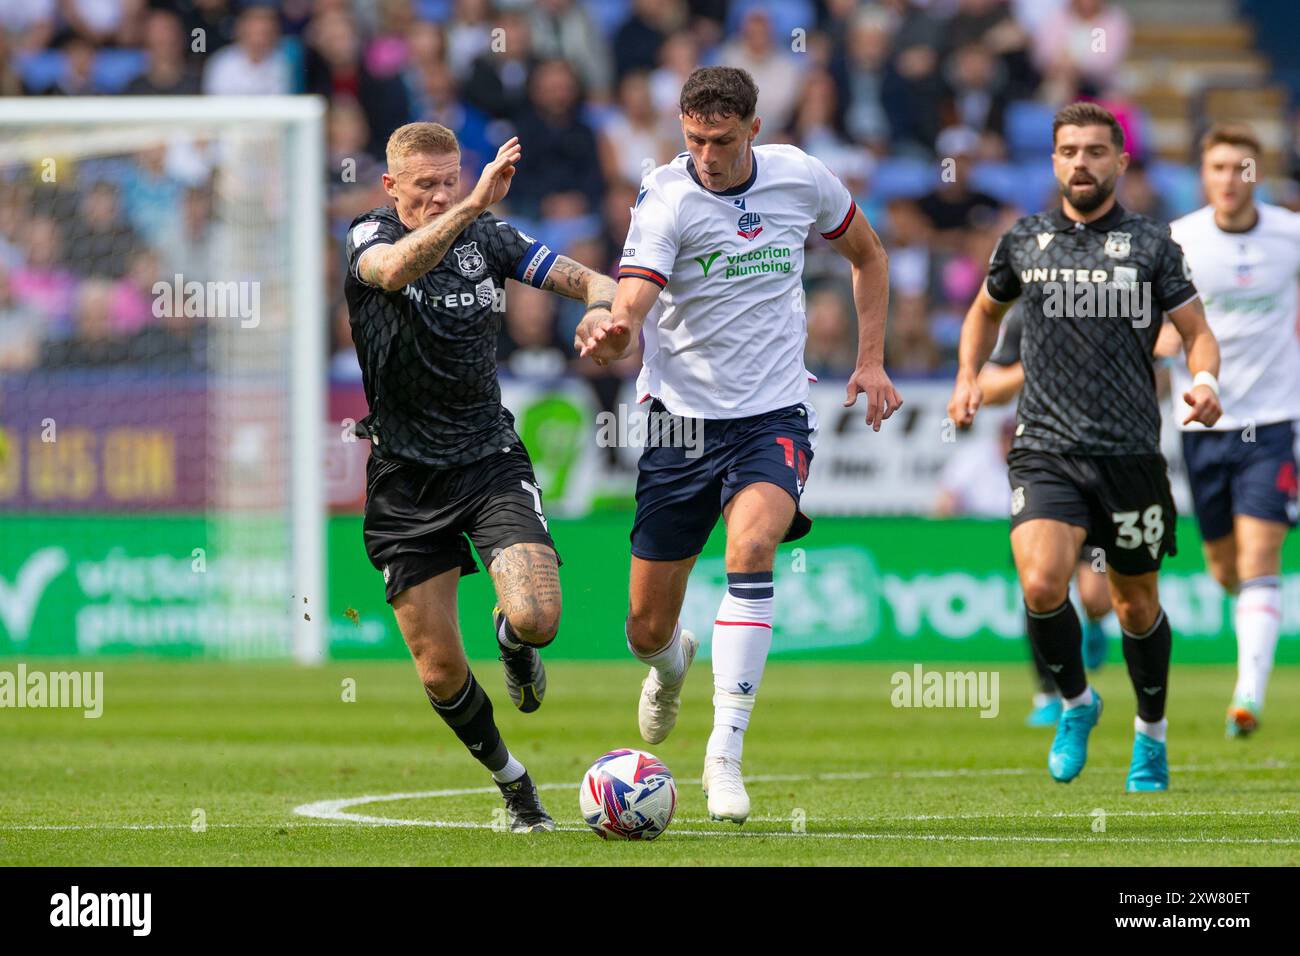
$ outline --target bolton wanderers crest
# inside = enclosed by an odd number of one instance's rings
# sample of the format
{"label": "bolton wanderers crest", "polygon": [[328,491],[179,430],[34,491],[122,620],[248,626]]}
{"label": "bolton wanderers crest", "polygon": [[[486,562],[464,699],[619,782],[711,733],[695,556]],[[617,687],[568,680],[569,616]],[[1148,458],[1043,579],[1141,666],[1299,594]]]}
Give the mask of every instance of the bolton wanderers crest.
{"label": "bolton wanderers crest", "polygon": [[737,234],[747,240],[752,240],[762,231],[761,218],[759,214],[755,212],[746,212],[739,217]]}

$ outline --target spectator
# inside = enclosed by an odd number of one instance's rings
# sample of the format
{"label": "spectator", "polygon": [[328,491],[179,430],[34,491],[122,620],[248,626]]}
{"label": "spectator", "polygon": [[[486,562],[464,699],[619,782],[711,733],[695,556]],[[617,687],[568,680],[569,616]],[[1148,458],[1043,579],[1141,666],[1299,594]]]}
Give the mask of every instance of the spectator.
{"label": "spectator", "polygon": [[741,22],[740,36],[723,47],[719,57],[720,64],[745,69],[751,74],[759,90],[757,112],[763,121],[756,142],[770,142],[775,134],[786,128],[792,117],[798,94],[801,69],[787,49],[774,45],[770,18],[763,8],[755,8],[746,14]]}
{"label": "spectator", "polygon": [[24,263],[10,273],[10,289],[15,301],[40,313],[46,321],[48,330],[57,336],[67,334],[68,325],[76,282],[75,276],[62,265],[63,257],[62,241],[56,221],[48,216],[35,216],[24,227]]}
{"label": "spectator", "polygon": [[625,74],[619,84],[618,107],[601,132],[600,141],[602,168],[607,181],[621,180],[637,184],[655,167],[669,161],[675,155],[674,144],[665,134],[664,126],[652,103],[648,77],[643,71]]}
{"label": "spectator", "polygon": [[936,151],[941,162],[941,184],[918,200],[918,207],[934,230],[936,243],[944,248],[952,248],[960,239],[958,232],[990,222],[1000,211],[1001,205],[998,199],[970,187],[969,182],[973,158],[979,146],[979,135],[967,127],[956,126],[943,130],[936,143]]}
{"label": "spectator", "polygon": [[929,221],[913,200],[897,198],[890,201],[887,206],[888,229],[885,240],[889,255],[889,265],[891,294],[918,296],[926,296],[934,289],[936,282],[931,246],[933,230]]}
{"label": "spectator", "polygon": [[1045,78],[1045,97],[1050,103],[1063,104],[1083,96],[1096,96],[1111,81],[1127,54],[1131,33],[1129,16],[1123,9],[1104,0],[1070,0],[1069,6],[1044,24],[1035,39],[1035,61]]}
{"label": "spectator", "polygon": [[388,137],[393,131],[410,120],[410,105],[404,83],[399,76],[376,77],[362,61],[361,43],[352,17],[342,13],[325,13],[314,18],[307,33],[306,68],[306,91],[330,98],[350,97],[356,100],[365,114],[370,132],[367,150],[372,156],[381,157]]}
{"label": "spectator", "polygon": [[845,378],[853,372],[856,362],[856,328],[849,302],[839,291],[829,286],[822,286],[811,293],[807,300],[807,343],[805,355],[805,367],[818,378]]}
{"label": "spectator", "polygon": [[531,35],[537,54],[544,59],[559,58],[566,60],[590,96],[601,103],[608,100],[611,94],[613,73],[608,44],[599,32],[584,8],[573,0],[535,0],[531,7]]}
{"label": "spectator", "polygon": [[578,80],[568,62],[553,58],[537,66],[530,83],[530,106],[517,122],[518,134],[527,151],[521,167],[522,174],[513,181],[509,200],[524,216],[532,218],[571,219],[599,210],[604,187],[595,133],[581,118]]}
{"label": "spectator", "polygon": [[553,297],[530,286],[516,283],[509,291],[503,335],[499,352],[502,371],[512,377],[548,381],[561,377],[567,368],[571,342],[564,343],[558,338]]}
{"label": "spectator", "polygon": [[160,279],[162,272],[158,254],[147,248],[138,251],[132,258],[127,273],[112,285],[111,300],[112,311],[110,325],[114,335],[132,335],[155,321],[153,310],[155,298],[153,287]]}
{"label": "spectator", "polygon": [[844,123],[846,130],[853,139],[883,153],[887,151],[891,128],[885,103],[886,79],[892,41],[889,17],[878,8],[866,8],[853,17],[842,55],[831,65],[839,89],[846,92]]}
{"label": "spectator", "polygon": [[137,95],[197,95],[200,91],[199,73],[191,68],[186,58],[186,46],[180,18],[170,10],[156,9],[148,15],[144,32],[148,63],[146,72],[131,81],[125,92]]}
{"label": "spectator", "polygon": [[188,42],[192,61],[207,61],[209,57],[235,42],[238,29],[233,0],[190,0],[181,5],[181,12],[184,22],[184,32]]}
{"label": "spectator", "polygon": [[144,0],[60,0],[60,13],[65,27],[96,47],[113,46],[131,47],[139,44],[141,37],[140,25],[145,6]]}
{"label": "spectator", "polygon": [[93,368],[124,364],[131,356],[128,340],[113,333],[113,298],[112,283],[103,279],[89,279],[76,289],[73,334],[67,337],[46,341],[42,354],[42,364],[49,368]]}
{"label": "spectator", "polygon": [[656,108],[664,118],[665,122],[677,126],[679,112],[680,92],[688,77],[698,64],[700,49],[693,32],[682,30],[671,35],[660,50],[660,65],[651,75],[650,79],[652,99]]}
{"label": "spectator", "polygon": [[444,62],[425,64],[422,70],[422,92],[423,112],[416,117],[421,120],[437,122],[454,131],[461,148],[461,165],[467,180],[472,183],[484,165],[494,158],[499,145],[492,140],[489,130],[491,123],[488,117],[476,108],[462,101],[452,71]]}
{"label": "spectator", "polygon": [[380,184],[381,176],[385,169],[384,163],[368,153],[369,130],[364,113],[355,101],[349,98],[341,98],[331,103],[327,118],[327,157],[326,180],[331,224],[336,231],[345,227],[357,215],[388,201]]}
{"label": "spectator", "polygon": [[[1040,79],[1032,63],[1032,31],[1016,18],[1006,0],[958,0],[958,9],[944,29],[947,50],[956,50],[972,44],[980,46],[996,58],[1006,79],[1006,91],[1009,99],[1031,98]],[[1042,0],[1039,5],[1049,8],[1054,0]]]}
{"label": "spectator", "polygon": [[889,0],[888,5],[897,16],[892,55],[883,90],[883,97],[889,116],[894,150],[926,156],[941,127],[941,106],[948,91],[939,71],[938,50],[942,44],[942,31],[935,17],[912,0]]}
{"label": "spectator", "polygon": [[117,279],[125,274],[128,262],[138,247],[139,241],[134,229],[125,221],[121,207],[118,188],[109,181],[97,181],[87,190],[80,205],[76,231],[69,243],[68,261],[74,272],[81,276],[98,276]]}
{"label": "spectator", "polygon": [[93,75],[93,68],[96,56],[96,50],[93,44],[82,36],[75,34],[68,34],[62,41],[61,48],[64,58],[64,66],[58,78],[42,92],[46,95],[69,96],[83,96],[94,95],[100,92],[95,85]]}
{"label": "spectator", "polygon": [[130,222],[146,243],[153,246],[161,246],[183,196],[183,185],[167,171],[167,147],[158,144],[136,153],[136,162],[130,165],[121,177],[120,184],[122,202]]}
{"label": "spectator", "polygon": [[45,322],[40,313],[29,305],[19,302],[13,294],[7,269],[0,265],[0,373],[10,373],[28,370],[38,363]]}
{"label": "spectator", "polygon": [[236,42],[210,55],[203,75],[202,88],[204,93],[216,95],[265,95],[286,94],[292,91],[290,64],[283,51],[279,49],[280,31],[277,14],[270,8],[253,6],[240,13],[236,22]]}
{"label": "spectator", "polygon": [[851,193],[858,194],[864,192],[875,162],[865,149],[850,142],[838,125],[838,92],[831,74],[825,69],[815,68],[806,75],[798,100],[797,112],[787,133],[790,140],[822,160],[835,175],[842,180]]}
{"label": "spectator", "polygon": [[10,43],[8,35],[0,27],[0,97],[20,96],[29,93],[10,55]]}
{"label": "spectator", "polygon": [[651,71],[658,65],[660,52],[668,36],[685,25],[686,11],[683,0],[633,0],[631,11],[614,36],[612,51],[619,84],[630,73],[637,71]]}
{"label": "spectator", "polygon": [[1139,159],[1132,159],[1124,175],[1119,181],[1119,201],[1129,211],[1148,216],[1160,222],[1170,222],[1174,217],[1170,205],[1157,191],[1150,177],[1147,164]]}
{"label": "spectator", "polygon": [[951,115],[954,123],[974,130],[981,135],[981,143],[978,152],[986,158],[998,158],[1005,154],[1004,137],[1004,124],[1007,105],[1007,75],[1005,66],[979,43],[971,43],[954,50],[946,65],[946,78],[951,89]]}
{"label": "spectator", "polygon": [[25,52],[35,52],[48,48],[55,34],[57,21],[57,0],[21,0],[21,2],[0,3],[0,34],[5,34],[13,41],[15,49]]}
{"label": "spectator", "polygon": [[528,102],[529,79],[539,61],[533,51],[527,18],[521,13],[508,13],[501,17],[498,24],[503,31],[503,50],[482,54],[475,59],[463,91],[467,101],[492,118],[515,120],[526,110]]}
{"label": "spectator", "polygon": [[455,0],[452,16],[446,25],[446,53],[447,61],[457,79],[464,79],[471,73],[475,60],[481,56],[503,52],[491,49],[492,31],[490,3],[486,0]]}
{"label": "spectator", "polygon": [[890,321],[886,344],[886,364],[892,372],[902,375],[929,375],[940,368],[940,354],[930,332],[927,310],[927,300],[922,296],[900,296],[893,300],[893,315]]}
{"label": "spectator", "polygon": [[165,250],[166,266],[164,275],[182,274],[186,280],[208,281],[218,278],[218,258],[222,249],[228,247],[228,228],[216,221],[213,214],[213,194],[210,186],[189,186],[185,191],[179,215],[173,217],[171,230],[161,248]]}
{"label": "spectator", "polygon": [[407,68],[410,58],[410,39],[417,25],[417,21],[410,0],[379,0],[379,22],[373,39],[365,46],[364,61],[366,68],[372,76],[385,78],[397,75]]}

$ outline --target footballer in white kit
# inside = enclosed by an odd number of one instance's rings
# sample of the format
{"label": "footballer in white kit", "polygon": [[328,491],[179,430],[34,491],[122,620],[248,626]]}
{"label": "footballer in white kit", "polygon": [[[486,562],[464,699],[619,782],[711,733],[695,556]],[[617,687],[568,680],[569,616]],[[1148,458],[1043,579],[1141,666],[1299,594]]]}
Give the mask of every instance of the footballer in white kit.
{"label": "footballer in white kit", "polygon": [[790,145],[752,146],[761,124],[754,111],[758,92],[748,72],[730,67],[696,69],[681,89],[681,118],[687,151],[645,177],[633,212],[612,313],[593,313],[576,330],[575,348],[602,364],[626,355],[644,332],[644,356],[637,397],[649,405],[658,434],[684,438],[648,444],[639,461],[626,639],[633,654],[651,667],[637,709],[641,735],[652,744],[663,740],[675,724],[682,685],[699,643],[678,621],[690,570],[720,516],[725,520],[727,589],[713,626],[714,726],[706,751],[703,781],[711,817],[744,823],[751,805],[740,774],[742,747],[772,640],[774,559],[778,544],[806,535],[812,523],[797,510],[812,459],[816,427],[804,358],[806,335],[802,280],[805,239],[814,228],[851,262],[859,331],[859,353],[844,405],[867,393],[867,420],[875,430],[902,404],[882,365],[889,278],[884,250],[848,191],[819,160]]}
{"label": "footballer in white kit", "polygon": [[[1300,417],[1300,338],[1297,334],[1297,282],[1300,277],[1300,215],[1254,199],[1254,168],[1260,157],[1260,144],[1248,127],[1225,125],[1210,130],[1202,142],[1202,181],[1209,204],[1171,224],[1172,235],[1184,250],[1221,353],[1220,389],[1223,415],[1213,427],[1184,423],[1185,414],[1177,414],[1195,509],[1209,569],[1228,592],[1236,595],[1234,622],[1238,645],[1238,679],[1226,720],[1228,737],[1242,737],[1256,730],[1280,629],[1280,552],[1286,533],[1298,518],[1295,424]],[[1176,364],[1172,370],[1176,412],[1186,410],[1177,399],[1191,388],[1188,373]],[[1156,351],[1170,356],[1178,351],[1178,337],[1165,328]]]}

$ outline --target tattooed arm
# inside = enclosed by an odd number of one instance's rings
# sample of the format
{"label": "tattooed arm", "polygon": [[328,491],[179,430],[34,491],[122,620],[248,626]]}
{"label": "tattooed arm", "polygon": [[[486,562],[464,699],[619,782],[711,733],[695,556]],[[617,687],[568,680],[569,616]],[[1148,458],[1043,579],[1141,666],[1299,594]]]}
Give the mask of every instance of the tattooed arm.
{"label": "tattooed arm", "polygon": [[357,274],[366,283],[390,291],[400,289],[439,264],[452,243],[470,223],[489,207],[505,198],[521,152],[517,137],[513,137],[501,146],[495,160],[485,167],[472,193],[433,221],[411,232],[396,243],[373,246],[362,254],[357,264]]}
{"label": "tattooed arm", "polygon": [[582,301],[591,309],[599,303],[607,310],[613,302],[617,289],[617,283],[611,278],[596,272],[565,256],[558,255],[541,287],[545,290]]}

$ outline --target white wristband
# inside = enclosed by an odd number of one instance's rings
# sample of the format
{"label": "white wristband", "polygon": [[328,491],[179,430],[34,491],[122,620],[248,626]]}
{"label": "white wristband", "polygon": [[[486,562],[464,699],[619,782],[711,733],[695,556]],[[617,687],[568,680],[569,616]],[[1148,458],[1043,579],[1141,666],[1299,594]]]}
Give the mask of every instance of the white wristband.
{"label": "white wristband", "polygon": [[1203,370],[1195,374],[1192,380],[1192,388],[1203,385],[1207,386],[1218,398],[1219,394],[1219,385],[1217,379],[1212,373]]}

